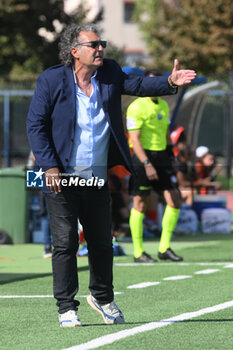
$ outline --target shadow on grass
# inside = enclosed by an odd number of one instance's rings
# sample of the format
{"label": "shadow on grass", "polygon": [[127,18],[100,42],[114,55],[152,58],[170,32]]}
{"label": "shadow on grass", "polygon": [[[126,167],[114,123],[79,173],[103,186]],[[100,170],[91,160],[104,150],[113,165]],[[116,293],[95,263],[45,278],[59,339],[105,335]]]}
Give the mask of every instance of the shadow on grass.
{"label": "shadow on grass", "polygon": [[30,274],[16,274],[12,273],[10,274],[6,273],[4,274],[0,274],[0,285],[1,285],[14,282],[27,280],[39,278],[44,277],[51,276],[51,273],[34,274],[28,273]]}
{"label": "shadow on grass", "polygon": [[[0,285],[11,283],[19,281],[23,281],[28,280],[52,276],[52,273],[26,273],[22,274],[16,273],[0,273]],[[84,271],[89,270],[89,267],[87,266],[82,266],[84,267],[79,267],[78,270],[80,272]]]}
{"label": "shadow on grass", "polygon": [[226,234],[221,233],[217,234],[205,234],[201,233],[194,235],[183,234],[175,233],[175,242],[193,242],[212,241],[223,241],[232,240],[233,236],[233,234],[232,233]]}
{"label": "shadow on grass", "polygon": [[189,323],[187,322],[233,322],[233,319],[203,319],[195,320],[189,319],[191,320],[175,321],[178,322],[185,323],[185,322]]}
{"label": "shadow on grass", "polygon": [[[176,232],[174,232],[174,242],[196,242],[217,241],[225,241],[232,240],[233,238],[233,233],[219,233],[205,234],[203,233],[191,234]],[[156,236],[151,238],[143,237],[144,242],[157,242],[161,241],[159,236]],[[132,243],[132,242],[131,238],[130,241],[127,236],[124,240],[124,237],[120,242],[120,240],[117,242],[123,244]]]}
{"label": "shadow on grass", "polygon": [[126,322],[123,324],[111,324],[113,325],[109,324],[101,323],[97,324],[93,323],[87,324],[82,324],[82,327],[88,327],[92,326],[91,327],[95,326],[99,327],[100,325],[100,327],[105,326],[109,327],[113,326],[114,327],[118,327],[128,325],[144,325],[151,322],[146,321],[148,322],[144,322],[140,321],[142,322]]}
{"label": "shadow on grass", "polygon": [[117,327],[115,326],[134,325],[145,325],[153,322],[160,323],[183,323],[194,322],[192,323],[205,322],[233,322],[233,319],[201,319],[197,320],[191,319],[190,320],[186,320],[168,321],[161,320],[155,321],[148,321],[142,322],[144,321],[138,322],[125,322],[125,324],[113,325],[109,325],[102,323],[97,324],[93,323],[87,324],[82,324],[82,327],[90,327],[96,326],[98,327],[109,326],[107,327],[112,326]]}

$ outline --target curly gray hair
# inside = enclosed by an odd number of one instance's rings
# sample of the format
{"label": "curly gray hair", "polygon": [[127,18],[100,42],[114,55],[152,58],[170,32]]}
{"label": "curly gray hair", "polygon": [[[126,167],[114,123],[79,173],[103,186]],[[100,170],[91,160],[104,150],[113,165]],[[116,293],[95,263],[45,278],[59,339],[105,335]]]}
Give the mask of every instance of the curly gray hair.
{"label": "curly gray hair", "polygon": [[77,24],[71,24],[65,29],[61,36],[59,44],[59,57],[62,63],[67,66],[72,66],[74,62],[74,59],[72,54],[71,53],[71,48],[75,46],[77,46],[79,34],[83,31],[90,31],[96,33],[99,37],[100,35],[99,31],[96,25],[92,24],[87,24],[80,26],[75,25]]}

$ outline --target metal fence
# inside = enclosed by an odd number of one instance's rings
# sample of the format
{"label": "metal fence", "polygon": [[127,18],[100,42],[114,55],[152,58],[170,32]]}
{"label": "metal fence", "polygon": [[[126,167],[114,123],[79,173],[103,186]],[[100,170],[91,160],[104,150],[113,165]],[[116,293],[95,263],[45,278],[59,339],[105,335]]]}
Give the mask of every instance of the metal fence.
{"label": "metal fence", "polygon": [[27,159],[29,152],[30,148],[28,142],[26,134],[26,119],[29,106],[31,98],[33,94],[33,90],[0,90],[0,162],[0,167],[7,167],[22,166],[26,165]]}

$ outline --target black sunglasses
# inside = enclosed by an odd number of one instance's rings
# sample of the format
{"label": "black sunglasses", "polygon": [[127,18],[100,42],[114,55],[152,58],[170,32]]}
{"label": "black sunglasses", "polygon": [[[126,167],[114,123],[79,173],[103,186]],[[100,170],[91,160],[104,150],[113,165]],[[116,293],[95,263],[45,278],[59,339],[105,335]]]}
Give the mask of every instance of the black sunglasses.
{"label": "black sunglasses", "polygon": [[86,46],[90,47],[94,49],[99,48],[100,44],[103,48],[106,48],[107,44],[107,41],[101,40],[95,40],[97,41],[92,41],[80,43],[77,44],[77,46]]}

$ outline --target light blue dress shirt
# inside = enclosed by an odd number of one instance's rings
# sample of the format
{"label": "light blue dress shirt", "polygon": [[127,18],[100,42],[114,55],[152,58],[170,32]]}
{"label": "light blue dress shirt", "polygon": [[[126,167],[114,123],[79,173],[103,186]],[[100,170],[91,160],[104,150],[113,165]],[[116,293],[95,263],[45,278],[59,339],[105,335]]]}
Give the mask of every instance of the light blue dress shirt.
{"label": "light blue dress shirt", "polygon": [[91,80],[93,88],[91,96],[89,98],[86,94],[82,92],[77,83],[75,73],[74,74],[76,93],[76,118],[75,133],[72,151],[67,170],[67,172],[85,179],[90,179],[93,175],[101,179],[107,180],[107,165],[109,144],[110,132],[109,124],[106,118],[101,101],[98,83],[96,80],[96,71]]}

